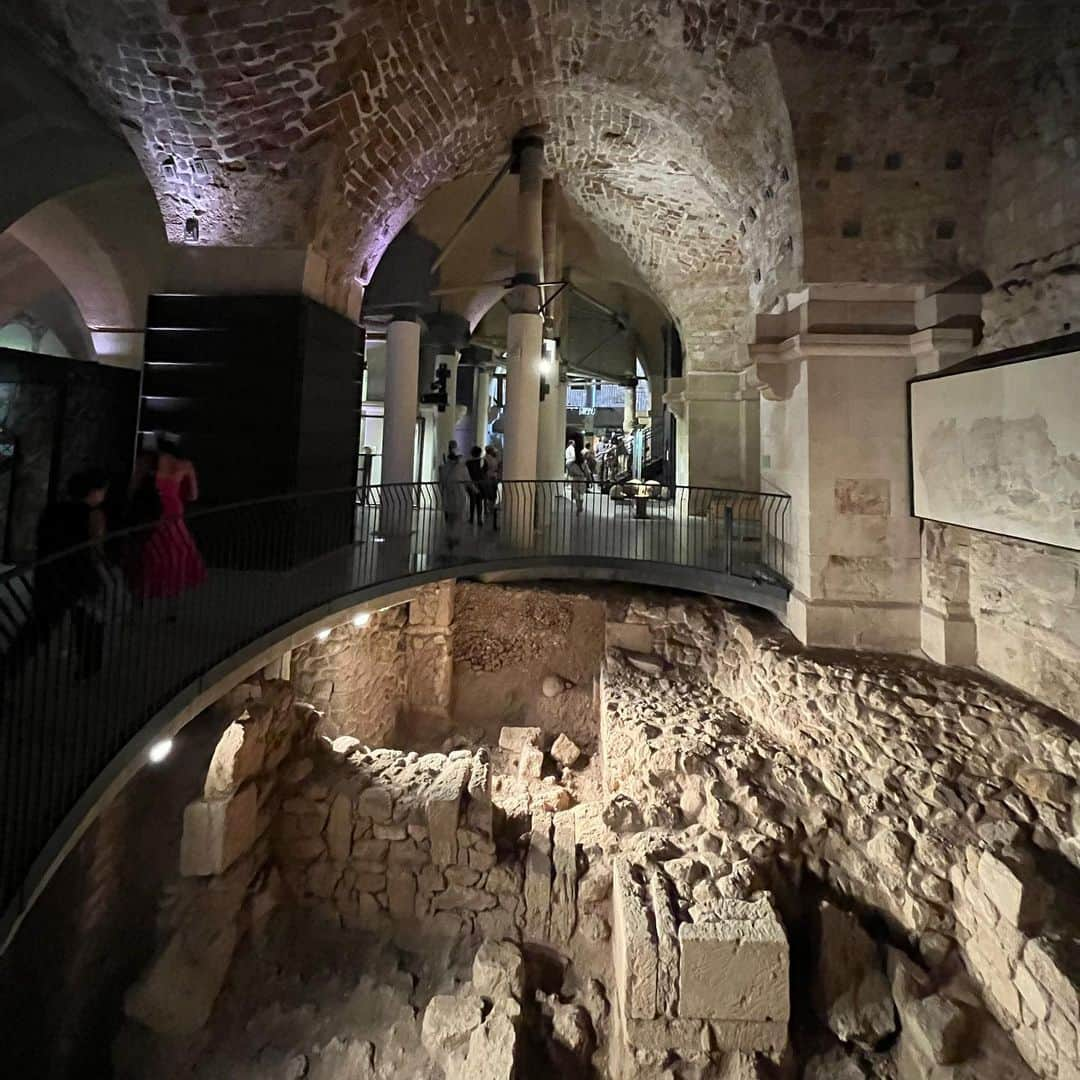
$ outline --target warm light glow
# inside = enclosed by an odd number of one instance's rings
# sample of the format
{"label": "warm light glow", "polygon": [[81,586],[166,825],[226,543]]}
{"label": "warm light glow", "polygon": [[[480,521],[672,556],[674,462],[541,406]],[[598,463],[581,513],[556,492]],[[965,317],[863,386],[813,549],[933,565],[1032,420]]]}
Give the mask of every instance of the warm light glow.
{"label": "warm light glow", "polygon": [[323,628],[316,632],[315,637],[317,641],[324,642],[328,640],[331,634],[331,628]]}
{"label": "warm light glow", "polygon": [[371,617],[371,613],[367,612],[361,612],[353,615],[352,624],[358,628],[364,628],[370,621]]}
{"label": "warm light glow", "polygon": [[157,764],[165,760],[169,755],[173,747],[173,740],[168,738],[159,741],[152,745],[148,752],[148,757],[151,763]]}

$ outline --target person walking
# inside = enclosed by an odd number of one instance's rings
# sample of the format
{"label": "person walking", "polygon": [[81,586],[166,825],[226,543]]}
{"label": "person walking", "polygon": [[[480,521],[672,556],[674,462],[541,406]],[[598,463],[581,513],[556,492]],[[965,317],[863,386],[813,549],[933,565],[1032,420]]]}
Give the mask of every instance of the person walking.
{"label": "person walking", "polygon": [[67,499],[46,508],[39,521],[37,531],[37,559],[46,560],[36,567],[34,574],[33,611],[24,639],[30,654],[45,644],[66,615],[70,616],[72,643],[76,659],[76,678],[85,679],[99,671],[103,661],[105,623],[101,600],[106,585],[101,544],[107,528],[103,506],[107,495],[108,477],[103,471],[94,469],[74,474],[67,483]]}
{"label": "person walking", "polygon": [[446,546],[451,553],[461,540],[461,530],[470,479],[469,472],[460,456],[451,449],[440,467],[438,481],[442,498],[444,514]]}
{"label": "person walking", "polygon": [[198,477],[193,463],[182,454],[178,439],[162,434],[158,439],[157,458],[142,458],[143,474],[135,477],[133,502],[140,501],[145,505],[152,504],[155,492],[160,510],[157,521],[143,543],[133,570],[132,590],[139,599],[165,598],[172,599],[201,584],[206,579],[206,567],[184,519],[186,504],[196,501],[199,495]]}
{"label": "person walking", "polygon": [[483,497],[485,516],[491,519],[494,532],[499,532],[498,517],[498,507],[500,494],[501,472],[501,461],[494,446],[488,445],[485,450],[483,480]]}
{"label": "person walking", "polygon": [[584,507],[584,497],[588,482],[588,476],[584,463],[584,457],[579,451],[567,467],[567,476],[570,483],[570,491],[572,500],[574,504],[576,513],[580,514]]}
{"label": "person walking", "polygon": [[466,466],[469,476],[468,494],[469,506],[469,523],[483,526],[484,508],[483,485],[485,469],[483,452],[479,446],[474,446],[471,451]]}

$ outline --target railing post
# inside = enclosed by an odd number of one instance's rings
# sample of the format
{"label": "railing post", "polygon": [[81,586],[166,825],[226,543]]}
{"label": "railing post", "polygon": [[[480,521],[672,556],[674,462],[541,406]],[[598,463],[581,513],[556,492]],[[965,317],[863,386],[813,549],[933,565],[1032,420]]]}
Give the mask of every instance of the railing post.
{"label": "railing post", "polygon": [[733,570],[734,513],[730,503],[724,506],[725,547],[724,569],[727,574],[731,574]]}

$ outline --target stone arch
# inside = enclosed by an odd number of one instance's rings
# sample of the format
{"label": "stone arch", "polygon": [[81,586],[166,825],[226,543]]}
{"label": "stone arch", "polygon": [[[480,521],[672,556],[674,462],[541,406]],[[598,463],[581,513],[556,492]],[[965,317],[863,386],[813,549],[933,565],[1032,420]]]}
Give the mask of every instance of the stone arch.
{"label": "stone arch", "polygon": [[40,204],[12,225],[9,232],[47,265],[72,297],[85,323],[97,358],[104,362],[137,365],[141,360],[147,293],[157,284],[165,256],[165,241],[157,206],[144,179],[137,175],[99,181]]}
{"label": "stone arch", "polygon": [[[773,113],[769,130],[740,131],[734,145],[721,138],[711,145],[683,105],[673,112],[657,94],[585,73],[569,82],[555,81],[524,89],[496,111],[469,113],[422,154],[393,156],[386,175],[371,179],[372,190],[360,191],[355,173],[346,172],[344,183],[323,205],[314,245],[324,250],[344,234],[350,237],[341,273],[368,280],[389,244],[431,191],[471,170],[496,168],[516,130],[538,123],[550,128],[549,166],[561,179],[565,195],[626,253],[645,281],[678,322],[693,362],[702,367],[726,368],[738,362],[733,346],[745,338],[752,307],[766,290],[797,277],[798,196],[789,126],[778,89],[772,86]],[[776,221],[766,242],[746,241],[745,215],[764,216],[749,203],[754,189],[769,193]],[[751,50],[755,55],[741,67],[756,74],[756,94],[764,96],[762,70],[776,80],[768,50]],[[346,162],[364,154],[366,125],[357,125],[343,136],[352,141],[343,156]]]}

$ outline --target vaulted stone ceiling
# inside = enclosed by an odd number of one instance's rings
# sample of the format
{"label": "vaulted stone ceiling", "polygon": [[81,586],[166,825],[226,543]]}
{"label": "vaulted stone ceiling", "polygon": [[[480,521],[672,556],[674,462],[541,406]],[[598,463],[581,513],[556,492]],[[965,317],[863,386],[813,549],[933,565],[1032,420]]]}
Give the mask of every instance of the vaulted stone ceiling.
{"label": "vaulted stone ceiling", "polygon": [[[549,164],[572,202],[621,246],[682,328],[692,365],[729,367],[754,311],[803,278],[947,279],[979,264],[982,207],[970,176],[987,165],[996,118],[1025,59],[1051,49],[1072,6],[1063,0],[1000,0],[992,4],[943,0],[471,0],[89,0],[23,0],[5,7],[7,19],[32,30],[43,52],[66,71],[131,144],[155,190],[171,241],[182,242],[197,221],[200,244],[313,244],[341,281],[369,280],[384,249],[429,193],[463,174],[494,170],[521,125],[547,124]],[[905,167],[879,175],[890,152]]]}

